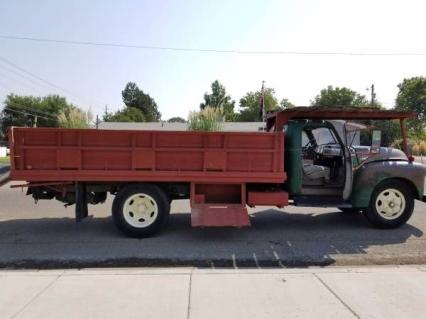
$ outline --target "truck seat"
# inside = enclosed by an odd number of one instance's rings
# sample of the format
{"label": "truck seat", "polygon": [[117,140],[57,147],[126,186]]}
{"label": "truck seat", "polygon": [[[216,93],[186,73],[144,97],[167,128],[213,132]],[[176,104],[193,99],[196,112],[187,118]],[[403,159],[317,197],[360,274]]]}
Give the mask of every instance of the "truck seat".
{"label": "truck seat", "polygon": [[327,182],[330,178],[330,171],[329,167],[311,164],[307,164],[305,163],[302,168],[303,170],[303,180],[312,180],[325,179]]}

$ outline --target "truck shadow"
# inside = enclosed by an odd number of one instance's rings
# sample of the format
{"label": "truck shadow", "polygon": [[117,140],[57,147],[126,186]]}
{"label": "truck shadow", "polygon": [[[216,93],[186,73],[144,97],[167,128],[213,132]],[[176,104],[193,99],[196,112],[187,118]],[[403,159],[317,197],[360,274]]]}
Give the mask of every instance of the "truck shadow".
{"label": "truck shadow", "polygon": [[76,267],[133,266],[178,266],[217,267],[274,267],[342,265],[350,265],[402,263],[424,263],[426,258],[408,239],[423,237],[423,230],[408,224],[398,229],[382,230],[372,228],[361,214],[351,214],[334,211],[315,214],[300,214],[270,209],[251,214],[252,227],[239,229],[231,228],[201,229],[190,228],[190,213],[176,213],[171,215],[169,227],[155,237],[143,239],[133,239],[125,237],[114,228],[110,217],[89,217],[84,222],[76,224],[71,218],[52,218],[9,220],[0,222],[0,267],[30,267],[43,268]]}

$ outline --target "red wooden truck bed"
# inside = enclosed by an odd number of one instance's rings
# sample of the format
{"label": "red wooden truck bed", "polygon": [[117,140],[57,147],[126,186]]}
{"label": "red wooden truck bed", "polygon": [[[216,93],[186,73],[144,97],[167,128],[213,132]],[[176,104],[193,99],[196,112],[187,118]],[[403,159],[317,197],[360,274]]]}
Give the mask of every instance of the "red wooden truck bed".
{"label": "red wooden truck bed", "polygon": [[[165,187],[174,183],[184,183],[188,186],[192,209],[192,224],[196,226],[240,226],[249,224],[246,206],[263,205],[270,204],[280,206],[287,204],[287,192],[265,192],[249,186],[281,184],[287,179],[284,169],[284,137],[282,132],[200,132],[164,131],[129,131],[81,129],[33,128],[11,128],[9,134],[11,150],[11,179],[16,180],[27,181],[29,186],[54,186],[60,190],[61,185],[79,185],[102,184],[157,183]],[[88,210],[78,213],[79,193],[86,192],[86,188],[79,191],[76,186],[76,215],[85,217]]]}
{"label": "red wooden truck bed", "polygon": [[232,182],[282,183],[285,178],[283,157],[284,153],[283,133],[252,132],[248,133],[224,132],[127,131],[82,129],[31,128],[12,128],[10,132],[11,154],[11,178],[16,180],[39,181],[139,181]]}

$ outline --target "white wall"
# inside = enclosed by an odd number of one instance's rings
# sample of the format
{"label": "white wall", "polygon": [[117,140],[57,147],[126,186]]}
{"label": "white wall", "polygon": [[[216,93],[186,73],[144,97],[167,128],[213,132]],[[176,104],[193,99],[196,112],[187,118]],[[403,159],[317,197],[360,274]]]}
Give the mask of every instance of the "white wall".
{"label": "white wall", "polygon": [[7,148],[5,147],[0,147],[0,157],[6,157],[6,152]]}

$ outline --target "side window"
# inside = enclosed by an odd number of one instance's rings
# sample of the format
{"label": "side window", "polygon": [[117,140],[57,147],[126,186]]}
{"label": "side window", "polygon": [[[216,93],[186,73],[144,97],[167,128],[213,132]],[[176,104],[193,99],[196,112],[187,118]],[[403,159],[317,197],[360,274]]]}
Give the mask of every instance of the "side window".
{"label": "side window", "polygon": [[301,143],[302,147],[308,144],[309,140],[309,139],[305,131],[302,131],[302,139]]}

